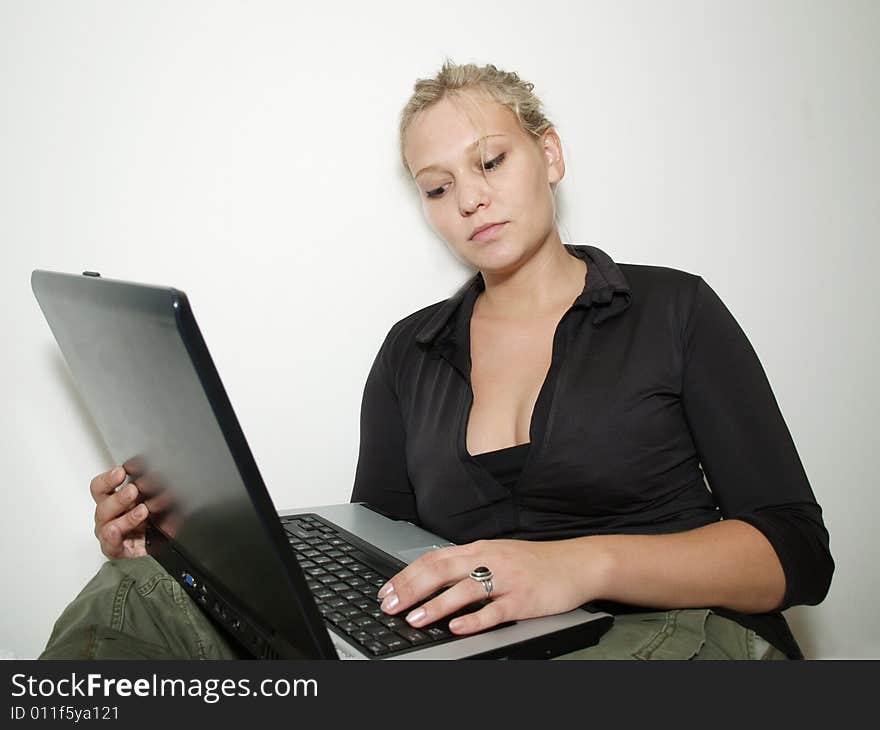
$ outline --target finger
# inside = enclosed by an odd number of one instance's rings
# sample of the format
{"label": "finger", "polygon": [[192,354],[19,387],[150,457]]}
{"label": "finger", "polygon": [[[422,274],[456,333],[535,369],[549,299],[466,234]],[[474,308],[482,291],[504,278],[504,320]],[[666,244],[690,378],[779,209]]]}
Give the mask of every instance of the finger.
{"label": "finger", "polygon": [[102,501],[107,495],[111,493],[121,484],[125,477],[125,471],[120,465],[113,469],[98,475],[91,480],[90,485],[90,492],[96,503]]}
{"label": "finger", "polygon": [[169,489],[155,496],[143,498],[143,501],[147,506],[151,514],[156,514],[168,511],[174,506],[175,502],[174,498]]}
{"label": "finger", "polygon": [[97,503],[95,511],[95,524],[99,528],[131,509],[136,502],[139,492],[135,484],[129,484],[117,492],[105,497]]}
{"label": "finger", "polygon": [[113,558],[121,556],[124,551],[123,543],[129,533],[143,523],[149,513],[145,505],[139,504],[135,508],[118,518],[104,525],[96,533],[101,545],[103,553],[109,557]]}
{"label": "finger", "polygon": [[462,635],[480,632],[510,620],[512,616],[511,607],[507,598],[502,598],[491,601],[481,609],[456,618],[450,622],[449,627],[452,632],[457,635]]}
{"label": "finger", "polygon": [[458,582],[450,588],[411,611],[405,617],[407,622],[412,626],[417,628],[431,624],[461,609],[485,598],[485,589],[475,581],[468,578]]}
{"label": "finger", "polygon": [[445,586],[457,584],[469,571],[468,567],[474,558],[468,557],[461,547],[452,547],[439,550],[423,555],[390,580],[390,591],[387,584],[383,588],[385,597],[380,607],[385,612],[391,614],[399,613],[407,608],[428,598]]}

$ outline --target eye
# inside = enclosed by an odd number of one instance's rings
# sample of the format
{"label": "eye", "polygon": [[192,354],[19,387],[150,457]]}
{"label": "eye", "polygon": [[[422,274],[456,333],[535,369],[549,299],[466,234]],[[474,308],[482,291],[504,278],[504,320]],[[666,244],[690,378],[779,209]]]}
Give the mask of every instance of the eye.
{"label": "eye", "polygon": [[435,189],[427,192],[425,194],[427,198],[439,198],[445,191],[445,185]]}
{"label": "eye", "polygon": [[492,170],[496,169],[504,162],[505,158],[505,153],[498,154],[498,156],[487,162],[483,164],[484,169],[488,170]]}

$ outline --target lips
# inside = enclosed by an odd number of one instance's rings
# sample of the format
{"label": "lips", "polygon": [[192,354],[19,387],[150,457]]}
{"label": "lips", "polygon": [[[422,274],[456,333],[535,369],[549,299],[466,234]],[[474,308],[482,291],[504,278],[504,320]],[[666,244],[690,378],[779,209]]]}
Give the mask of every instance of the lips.
{"label": "lips", "polygon": [[469,240],[486,240],[492,238],[501,231],[506,224],[506,222],[497,222],[495,223],[489,223],[475,229]]}

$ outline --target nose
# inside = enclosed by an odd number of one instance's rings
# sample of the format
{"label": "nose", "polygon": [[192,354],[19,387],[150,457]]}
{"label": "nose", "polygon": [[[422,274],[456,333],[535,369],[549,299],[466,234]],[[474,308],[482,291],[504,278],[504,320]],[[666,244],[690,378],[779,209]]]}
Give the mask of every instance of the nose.
{"label": "nose", "polygon": [[489,207],[490,201],[490,197],[487,183],[481,175],[477,178],[464,183],[460,183],[458,187],[458,199],[460,211],[462,216],[469,216],[481,208]]}

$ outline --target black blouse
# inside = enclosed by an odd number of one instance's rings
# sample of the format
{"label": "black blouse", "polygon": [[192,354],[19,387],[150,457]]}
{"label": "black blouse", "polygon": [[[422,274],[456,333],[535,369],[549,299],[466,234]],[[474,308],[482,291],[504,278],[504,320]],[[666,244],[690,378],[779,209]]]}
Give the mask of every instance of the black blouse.
{"label": "black blouse", "polygon": [[[566,245],[567,252],[588,262],[584,289],[561,319],[554,336],[551,363],[531,418],[528,448],[518,477],[506,484],[496,478],[466,449],[466,428],[473,397],[470,382],[470,319],[476,298],[485,286],[478,272],[453,297],[420,310],[391,327],[367,379],[361,413],[361,443],[352,501],[363,501],[392,516],[419,524],[456,544],[491,538],[548,540],[600,534],[653,534],[682,532],[729,517],[745,521],[764,533],[779,557],[787,580],[782,610],[796,604],[819,604],[828,592],[834,567],[822,515],[760,362],[741,328],[716,294],[699,276],[664,267],[618,264],[596,247]],[[747,616],[713,606],[716,612],[739,621],[794,658],[802,656],[780,612]],[[612,613],[647,609],[603,602],[601,606]]]}

